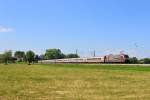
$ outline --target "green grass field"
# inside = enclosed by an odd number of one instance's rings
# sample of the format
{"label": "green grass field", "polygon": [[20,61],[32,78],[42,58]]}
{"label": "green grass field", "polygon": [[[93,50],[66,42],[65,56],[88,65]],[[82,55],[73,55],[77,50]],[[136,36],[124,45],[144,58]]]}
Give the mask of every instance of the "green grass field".
{"label": "green grass field", "polygon": [[93,100],[150,100],[150,66],[132,66],[126,65],[128,66],[114,65],[33,65],[29,66],[24,64],[12,64],[8,65],[0,65],[0,100],[32,100],[36,99],[41,100]]}

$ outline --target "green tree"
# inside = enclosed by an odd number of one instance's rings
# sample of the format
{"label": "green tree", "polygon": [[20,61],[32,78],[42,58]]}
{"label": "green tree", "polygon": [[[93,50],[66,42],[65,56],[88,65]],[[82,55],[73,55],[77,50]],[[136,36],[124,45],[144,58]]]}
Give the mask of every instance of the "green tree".
{"label": "green tree", "polygon": [[60,49],[48,49],[47,51],[46,49],[45,58],[46,59],[59,59],[63,58],[63,54],[62,54]]}
{"label": "green tree", "polygon": [[131,57],[133,58],[129,58],[131,64],[138,64],[139,62],[137,58],[135,57]]}
{"label": "green tree", "polygon": [[70,54],[66,55],[66,58],[79,58],[79,55],[77,54]]}
{"label": "green tree", "polygon": [[29,65],[33,62],[34,62],[35,54],[33,51],[30,50],[26,52],[26,59]]}
{"label": "green tree", "polygon": [[8,63],[12,58],[12,51],[10,49],[9,51],[5,51],[3,55],[2,53],[2,59],[1,57],[2,61],[3,62],[6,64],[8,64]]}
{"label": "green tree", "polygon": [[143,60],[144,64],[150,64],[150,58],[144,58]]}
{"label": "green tree", "polygon": [[15,58],[17,58],[17,61],[22,62],[24,60],[25,52],[21,51],[16,51],[14,55]]}
{"label": "green tree", "polygon": [[0,63],[4,62],[3,61],[3,54],[0,54]]}

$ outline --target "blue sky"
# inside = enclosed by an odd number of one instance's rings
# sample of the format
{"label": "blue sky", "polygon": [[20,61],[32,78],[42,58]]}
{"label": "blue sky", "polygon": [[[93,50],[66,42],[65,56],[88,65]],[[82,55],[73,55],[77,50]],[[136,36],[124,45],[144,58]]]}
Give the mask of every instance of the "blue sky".
{"label": "blue sky", "polygon": [[45,49],[52,48],[59,48],[66,53],[74,52],[77,48],[79,53],[83,56],[92,56],[92,51],[95,50],[97,56],[112,53],[118,53],[122,50],[132,56],[143,57],[150,57],[150,45],[149,47],[150,39],[149,40],[150,32],[150,0],[0,0],[0,52],[10,49],[14,51],[17,50],[27,50],[31,49],[40,54],[45,52]]}

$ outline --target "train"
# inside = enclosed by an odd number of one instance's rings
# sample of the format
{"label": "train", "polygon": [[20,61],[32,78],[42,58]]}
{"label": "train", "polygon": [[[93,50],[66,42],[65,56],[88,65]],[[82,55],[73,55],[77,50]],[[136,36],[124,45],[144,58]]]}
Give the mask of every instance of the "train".
{"label": "train", "polygon": [[112,54],[108,55],[99,57],[95,57],[83,58],[73,58],[61,59],[47,60],[42,60],[38,62],[48,64],[51,63],[125,63],[129,58],[130,57],[126,54],[121,54],[115,55]]}

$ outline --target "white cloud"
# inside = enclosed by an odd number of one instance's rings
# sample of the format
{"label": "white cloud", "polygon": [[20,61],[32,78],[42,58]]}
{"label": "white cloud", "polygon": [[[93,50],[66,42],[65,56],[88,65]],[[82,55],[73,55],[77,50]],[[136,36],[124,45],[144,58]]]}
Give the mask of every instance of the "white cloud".
{"label": "white cloud", "polygon": [[3,32],[12,32],[14,30],[11,28],[5,27],[0,25],[0,30],[1,34]]}

